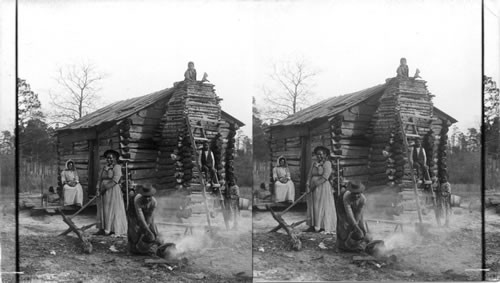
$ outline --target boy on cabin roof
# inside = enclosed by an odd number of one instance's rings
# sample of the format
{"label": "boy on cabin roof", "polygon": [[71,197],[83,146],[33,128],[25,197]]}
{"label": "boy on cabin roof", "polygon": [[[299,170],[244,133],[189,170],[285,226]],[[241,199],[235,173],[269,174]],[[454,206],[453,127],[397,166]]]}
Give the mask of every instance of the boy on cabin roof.
{"label": "boy on cabin roof", "polygon": [[190,61],[189,63],[188,61],[188,68],[185,72],[184,77],[185,77],[185,81],[196,81],[196,75],[197,77],[196,70],[194,67],[194,62]]}
{"label": "boy on cabin roof", "polygon": [[397,69],[397,78],[408,79],[409,77],[409,70],[407,64],[406,58],[401,58],[400,61],[400,65]]}

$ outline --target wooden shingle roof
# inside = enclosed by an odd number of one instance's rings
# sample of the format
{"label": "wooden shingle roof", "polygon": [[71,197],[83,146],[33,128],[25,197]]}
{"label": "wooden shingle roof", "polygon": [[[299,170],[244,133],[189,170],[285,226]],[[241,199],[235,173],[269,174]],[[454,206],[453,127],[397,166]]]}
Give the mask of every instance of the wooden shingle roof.
{"label": "wooden shingle roof", "polygon": [[[128,117],[150,106],[160,100],[165,98],[169,98],[174,92],[174,88],[168,88],[153,93],[142,96],[119,101],[115,102],[86,115],[70,124],[60,128],[56,129],[56,131],[71,130],[90,128],[100,125],[104,123],[118,121]],[[245,124],[234,117],[223,111],[221,111],[222,118],[238,124],[241,128]]]}
{"label": "wooden shingle roof", "polygon": [[153,104],[162,98],[166,98],[172,95],[174,88],[166,89],[142,96],[115,102],[86,115],[70,124],[57,129],[57,131],[90,128],[108,122],[118,121],[123,119]]}
{"label": "wooden shingle roof", "polygon": [[[331,117],[341,113],[356,105],[381,92],[385,91],[388,85],[389,84],[385,83],[353,93],[332,97],[324,100],[309,107],[297,112],[278,122],[271,125],[269,127],[296,125],[298,125],[310,122],[317,119]],[[457,122],[457,120],[436,107],[434,105],[434,114],[449,120],[452,124]]]}
{"label": "wooden shingle roof", "polygon": [[276,123],[271,125],[271,127],[278,126],[298,125],[310,122],[317,119],[334,116],[364,101],[372,96],[386,90],[387,84],[382,84],[370,88],[353,93],[332,97],[324,100],[300,111]]}

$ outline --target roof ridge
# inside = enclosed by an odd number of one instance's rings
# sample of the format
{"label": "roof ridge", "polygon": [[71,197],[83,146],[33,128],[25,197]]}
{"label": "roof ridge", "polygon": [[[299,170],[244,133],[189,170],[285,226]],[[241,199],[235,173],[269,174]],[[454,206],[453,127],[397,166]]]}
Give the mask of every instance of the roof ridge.
{"label": "roof ridge", "polygon": [[[55,130],[57,131],[81,128],[89,128],[107,122],[123,119],[153,104],[164,95],[170,95],[176,87],[171,87],[140,96],[119,100],[111,103],[94,111],[67,125]],[[93,121],[104,113],[109,112],[114,115],[108,119],[104,118],[100,121]],[[146,98],[158,96],[158,99],[147,100]],[[120,106],[118,105],[123,104],[122,106],[115,110],[109,111],[114,107]],[[133,110],[127,113],[126,110]]]}
{"label": "roof ridge", "polygon": [[[317,109],[333,109],[337,108],[329,104],[335,104],[339,106],[342,106],[350,102],[345,98],[353,97],[352,102],[356,102],[348,107],[351,107],[364,100],[370,96],[379,92],[377,91],[373,93],[373,91],[383,87],[387,86],[387,83],[383,83],[351,93],[342,94],[324,99],[297,112],[270,126],[278,126],[282,124],[287,122],[292,121],[298,117]],[[358,94],[359,96],[364,94],[368,96],[361,99],[357,99]],[[313,120],[317,118],[322,118],[321,114],[319,114],[318,117],[312,117],[308,120]],[[296,124],[294,122],[290,122],[290,124]],[[307,122],[306,120],[302,122]]]}

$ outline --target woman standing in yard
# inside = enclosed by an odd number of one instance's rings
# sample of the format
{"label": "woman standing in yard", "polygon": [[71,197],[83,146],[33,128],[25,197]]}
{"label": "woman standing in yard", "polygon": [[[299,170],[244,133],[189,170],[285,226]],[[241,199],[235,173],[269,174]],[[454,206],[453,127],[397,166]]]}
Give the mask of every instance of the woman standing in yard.
{"label": "woman standing in yard", "polygon": [[82,206],[83,198],[83,192],[82,187],[79,182],[78,174],[74,167],[74,162],[70,159],[66,161],[65,170],[61,174],[61,182],[63,186],[64,205],[71,205],[75,204],[78,206]]}
{"label": "woman standing in yard", "polygon": [[321,232],[330,233],[335,231],[336,222],[335,205],[332,186],[329,181],[329,178],[332,172],[332,165],[328,158],[330,154],[328,148],[321,146],[319,146],[314,149],[314,153],[317,157],[317,161],[313,163],[306,186],[306,192],[312,191],[311,192],[307,200],[307,214],[308,218],[307,223],[310,227],[305,232]]}
{"label": "woman standing in yard", "polygon": [[119,183],[122,176],[121,166],[117,162],[119,157],[119,153],[113,150],[108,150],[104,153],[107,163],[102,169],[101,176],[97,190],[97,194],[100,196],[97,202],[97,208],[98,226],[99,230],[95,235],[113,235],[111,234],[121,235],[127,233],[127,222],[125,208],[121,188]]}
{"label": "woman standing in yard", "polygon": [[295,199],[295,189],[294,184],[291,179],[290,173],[287,162],[284,156],[279,156],[277,162],[276,167],[273,168],[274,191],[275,195],[275,202],[285,202],[283,201],[293,202]]}

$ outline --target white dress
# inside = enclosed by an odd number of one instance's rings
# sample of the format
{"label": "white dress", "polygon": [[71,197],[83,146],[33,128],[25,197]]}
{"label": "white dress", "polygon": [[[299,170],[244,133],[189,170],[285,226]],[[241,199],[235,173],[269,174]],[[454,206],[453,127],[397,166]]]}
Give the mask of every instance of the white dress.
{"label": "white dress", "polygon": [[[286,166],[276,166],[273,170],[273,180],[275,181],[274,185],[275,193],[275,201],[278,202],[289,201],[293,202],[295,199],[295,190],[294,183],[292,182],[289,170]],[[279,180],[285,178],[288,180],[284,183]]]}
{"label": "white dress", "polygon": [[[71,160],[66,161],[66,168],[61,174],[61,180],[63,187],[64,205],[73,205],[75,204],[81,206],[83,202],[83,190],[81,184],[80,186],[78,175],[76,170],[68,170],[68,164]],[[69,184],[76,181],[76,185],[72,186]]]}

